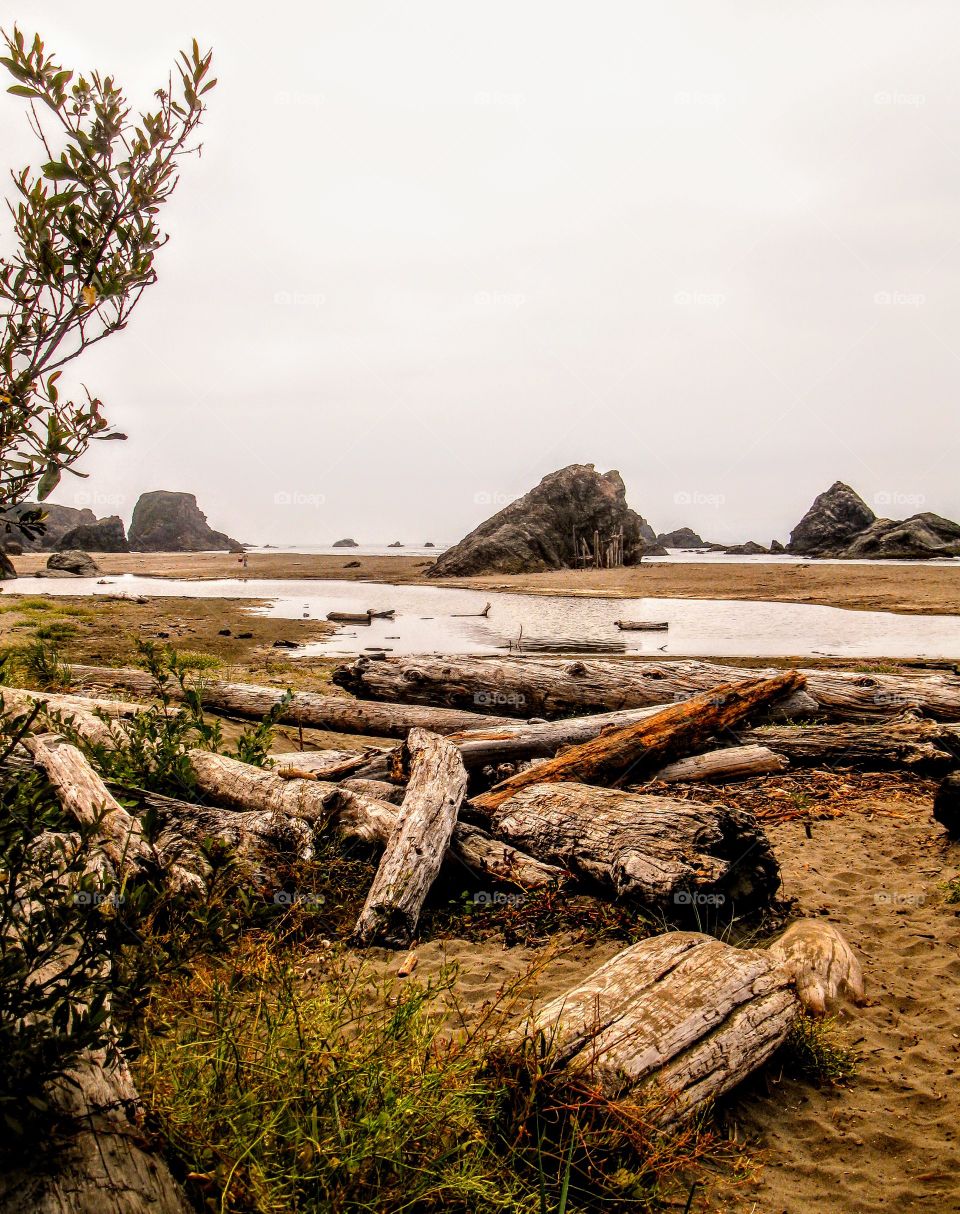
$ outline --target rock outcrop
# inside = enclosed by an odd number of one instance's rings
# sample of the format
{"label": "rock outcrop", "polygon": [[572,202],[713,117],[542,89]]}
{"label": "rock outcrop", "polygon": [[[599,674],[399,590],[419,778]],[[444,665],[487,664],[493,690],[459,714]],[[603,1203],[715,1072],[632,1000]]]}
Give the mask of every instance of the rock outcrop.
{"label": "rock outcrop", "polygon": [[334,542],[332,547],[337,548],[354,548],[359,547],[358,543],[352,538],[345,538]]}
{"label": "rock outcrop", "polygon": [[535,488],[488,519],[456,545],[442,553],[425,575],[432,578],[490,573],[525,573],[578,566],[574,535],[593,546],[594,532],[599,531],[602,544],[622,530],[624,564],[636,564],[645,555],[666,551],[658,544],[655,532],[644,519],[627,506],[623,480],[617,470],[600,475],[592,465],[572,465],[545,476]]}
{"label": "rock outcrop", "polygon": [[111,553],[123,553],[130,552],[123,523],[119,516],[110,516],[99,520],[92,524],[84,524],[74,528],[65,534],[56,544],[56,550],[61,551],[76,549],[90,552]]}
{"label": "rock outcrop", "polygon": [[661,533],[656,537],[657,543],[666,548],[687,549],[694,549],[708,546],[706,541],[691,529],[687,527],[683,527],[668,533]]}
{"label": "rock outcrop", "polygon": [[901,521],[878,519],[862,499],[848,486],[838,481],[825,493],[818,496],[811,508],[791,534],[787,551],[795,554],[846,559],[927,559],[960,556],[960,525],[930,512],[921,513]]}
{"label": "rock outcrop", "polygon": [[22,533],[17,537],[25,551],[49,551],[55,549],[60,539],[71,530],[80,526],[96,524],[97,518],[93,511],[87,508],[73,508],[50,503],[25,502],[7,508],[5,512],[8,517],[21,517],[25,514],[40,511],[45,515],[42,534],[34,535]]}
{"label": "rock outcrop", "polygon": [[783,544],[775,539],[771,541],[769,549],[770,554],[783,554],[787,551]]}
{"label": "rock outcrop", "polygon": [[743,544],[728,547],[723,551],[729,555],[764,555],[769,553],[769,550],[762,545],[754,541],[749,541]]}
{"label": "rock outcrop", "polygon": [[142,494],[135,506],[128,537],[130,551],[154,552],[244,551],[241,544],[225,534],[211,529],[193,494],[160,490]]}
{"label": "rock outcrop", "polygon": [[827,491],[818,495],[811,507],[791,533],[787,548],[788,552],[800,555],[837,555],[861,532],[875,522],[876,516],[855,491],[843,482],[836,481]]}
{"label": "rock outcrop", "polygon": [[54,553],[48,558],[46,570],[40,572],[35,576],[58,577],[66,576],[91,577],[101,572],[95,561],[85,552],[78,550],[68,550]]}
{"label": "rock outcrop", "polygon": [[18,576],[15,568],[7,553],[0,548],[0,581],[13,580]]}

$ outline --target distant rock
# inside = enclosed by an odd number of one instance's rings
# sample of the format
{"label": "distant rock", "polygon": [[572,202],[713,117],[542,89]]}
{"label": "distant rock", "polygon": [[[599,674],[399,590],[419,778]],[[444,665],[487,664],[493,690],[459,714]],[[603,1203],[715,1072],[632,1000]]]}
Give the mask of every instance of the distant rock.
{"label": "distant rock", "polygon": [[901,559],[927,559],[960,555],[960,525],[932,513],[922,513],[902,521],[879,519],[861,533],[848,545],[843,554],[846,558]]}
{"label": "distant rock", "polygon": [[836,555],[845,548],[856,536],[874,523],[876,518],[873,512],[852,488],[837,480],[827,491],[818,495],[811,507],[791,533],[787,548],[790,553],[804,555]]}
{"label": "distant rock", "polygon": [[45,572],[36,576],[59,577],[64,575],[82,577],[90,577],[95,576],[101,572],[93,558],[83,551],[73,549],[54,553],[48,558]]}
{"label": "distant rock", "polygon": [[785,554],[787,550],[781,542],[775,539],[771,541],[769,550],[770,554]]}
{"label": "distant rock", "polygon": [[769,550],[757,542],[749,541],[743,544],[728,547],[723,551],[729,555],[755,555],[768,554]]}
{"label": "distant rock", "polygon": [[393,548],[402,548],[405,546],[399,541],[395,541],[387,546]]}
{"label": "distant rock", "polygon": [[425,548],[434,548],[437,546],[432,542],[427,541],[424,545]]}
{"label": "distant rock", "polygon": [[6,551],[0,550],[0,581],[13,580],[18,576],[15,568]]}
{"label": "distant rock", "polygon": [[128,537],[130,551],[162,552],[243,551],[242,546],[235,540],[225,534],[211,529],[193,494],[160,490],[143,493],[135,506]]}
{"label": "distant rock", "polygon": [[359,547],[358,543],[352,538],[344,538],[346,539],[341,539],[333,543],[332,547],[337,548],[354,548]]}
{"label": "distant rock", "polygon": [[347,569],[354,568],[358,568],[362,566],[362,562],[358,560],[354,560],[346,563],[343,568]]}
{"label": "distant rock", "polygon": [[123,523],[119,516],[109,516],[91,524],[84,524],[74,528],[61,537],[55,546],[59,552],[74,549],[103,553],[127,553],[129,549]]}
{"label": "distant rock", "polygon": [[687,527],[683,527],[668,533],[661,533],[656,537],[657,543],[666,548],[693,549],[704,547],[707,542],[691,529]]}
{"label": "distant rock", "polygon": [[624,564],[637,564],[644,555],[663,550],[651,526],[626,504],[625,488],[619,472],[597,473],[593,464],[569,466],[546,476],[534,489],[510,504],[475,529],[458,544],[442,553],[427,573],[428,577],[463,576],[486,573],[522,573],[577,567],[574,533],[592,546],[595,529],[605,541],[623,529]]}
{"label": "distant rock", "polygon": [[87,508],[74,508],[48,503],[25,502],[8,508],[5,512],[8,516],[18,518],[27,513],[42,511],[45,516],[43,534],[33,537],[23,534],[18,538],[25,551],[54,550],[58,542],[67,532],[79,526],[96,524],[97,518],[93,511]]}

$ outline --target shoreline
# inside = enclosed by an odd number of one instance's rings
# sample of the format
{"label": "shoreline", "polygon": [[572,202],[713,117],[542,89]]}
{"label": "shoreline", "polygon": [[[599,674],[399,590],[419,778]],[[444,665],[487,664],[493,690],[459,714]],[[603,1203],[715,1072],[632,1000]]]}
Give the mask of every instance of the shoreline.
{"label": "shoreline", "polygon": [[[414,555],[359,557],[282,553],[250,553],[245,570],[234,553],[131,553],[127,554],[92,554],[104,575],[115,577],[128,573],[143,577],[191,580],[352,581],[546,595],[556,597],[705,599],[813,604],[847,609],[925,615],[960,615],[960,567],[912,565],[790,564],[660,563],[605,570],[564,570],[512,575],[497,574],[463,578],[429,579],[423,575],[431,562]],[[31,576],[46,565],[48,553],[29,553],[13,558],[20,578],[3,584],[9,593],[42,594],[43,580]]]}

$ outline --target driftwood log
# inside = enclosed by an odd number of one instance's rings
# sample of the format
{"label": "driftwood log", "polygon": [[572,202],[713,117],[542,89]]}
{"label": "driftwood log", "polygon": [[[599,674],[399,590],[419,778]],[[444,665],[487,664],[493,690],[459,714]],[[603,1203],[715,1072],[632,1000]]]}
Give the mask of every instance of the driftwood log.
{"label": "driftwood log", "polygon": [[458,748],[440,736],[423,730],[412,730],[406,743],[410,756],[410,777],[398,815],[352,936],[353,943],[364,946],[380,941],[395,946],[405,946],[413,938],[424,902],[439,872],[456,825],[459,809],[466,791],[467,775]]}
{"label": "driftwood log", "polygon": [[564,751],[552,759],[509,777],[488,792],[473,799],[472,804],[483,812],[490,812],[519,790],[533,784],[570,780],[597,783],[633,779],[701,746],[711,737],[736,725],[765,705],[802,688],[805,679],[795,671],[780,672],[769,679],[754,678],[735,684],[723,684],[704,694],[671,706],[643,720]]}
{"label": "driftwood log", "polygon": [[[409,706],[365,703],[348,697],[297,691],[278,717],[279,722],[335,732],[384,737],[404,738],[411,728],[424,728],[444,735],[482,723],[490,719],[478,713],[413,704]],[[249,684],[202,680],[196,684],[204,706],[213,711],[246,719],[261,719],[277,705],[284,692],[280,689]],[[131,669],[74,665],[70,667],[72,678],[85,685],[115,687],[145,696],[156,695],[156,684],[148,672]],[[168,693],[176,697],[180,688],[167,684]]]}
{"label": "driftwood log", "polygon": [[766,747],[787,758],[793,766],[847,767],[862,770],[881,770],[899,768],[936,772],[960,765],[960,742],[956,727],[926,720],[895,720],[879,724],[845,724],[793,726],[769,726],[735,731],[742,743]]}
{"label": "driftwood log", "polygon": [[[741,668],[700,661],[662,661],[558,660],[523,658],[437,658],[418,656],[371,661],[363,657],[334,671],[333,681],[358,697],[389,702],[435,704],[461,708],[485,706],[502,715],[526,718],[537,716],[551,718],[645,706],[688,698],[727,682],[772,674],[770,669]],[[944,721],[960,720],[960,677],[950,673],[872,674],[824,669],[806,669],[806,691],[827,719],[878,721],[911,709]]]}
{"label": "driftwood log", "polygon": [[789,766],[789,760],[763,746],[747,745],[719,749],[681,759],[658,770],[650,778],[650,782],[674,783],[679,782],[725,782],[783,771]]}
{"label": "driftwood log", "polygon": [[848,993],[862,997],[863,981],[857,961],[839,932],[820,920],[800,922],[789,929],[778,946],[768,949],[738,949],[699,933],[675,932],[645,940],[617,954],[576,987],[539,1008],[509,1041],[512,1046],[524,1041],[545,1042],[548,1061],[557,1069],[614,1099],[625,1095],[649,1102],[652,1120],[665,1125],[685,1119],[712,1103],[764,1064],[784,1042],[805,1005],[801,992],[815,991],[816,1001],[826,1003]]}
{"label": "driftwood log", "polygon": [[680,912],[686,907],[761,904],[770,900],[780,885],[779,869],[764,831],[750,812],[576,783],[554,783],[527,787],[499,806],[490,821],[493,833],[543,861],[561,866],[648,906]]}

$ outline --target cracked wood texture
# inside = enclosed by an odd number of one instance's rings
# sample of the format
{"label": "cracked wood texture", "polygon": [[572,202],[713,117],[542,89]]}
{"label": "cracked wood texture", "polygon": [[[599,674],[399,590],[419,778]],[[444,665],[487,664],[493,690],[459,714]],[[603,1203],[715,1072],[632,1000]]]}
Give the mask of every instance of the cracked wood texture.
{"label": "cracked wood texture", "polygon": [[[491,720],[479,713],[418,704],[406,705],[372,704],[343,696],[297,691],[277,718],[280,722],[331,731],[384,737],[405,738],[410,728],[419,727],[446,735]],[[202,680],[197,685],[204,707],[227,715],[259,720],[276,706],[284,692],[280,689],[249,684]],[[156,696],[156,683],[147,672],[131,669],[72,665],[70,674],[80,683],[120,688],[145,696]],[[179,692],[178,686],[168,684],[167,691],[175,698]]]}
{"label": "cracked wood texture", "polygon": [[[740,668],[701,661],[667,661],[555,660],[527,658],[435,658],[418,656],[372,661],[363,657],[334,671],[333,681],[359,697],[376,700],[472,707],[485,703],[503,715],[524,718],[539,716],[550,718],[639,707],[686,698],[725,683],[775,673],[769,669]],[[960,676],[943,673],[874,674],[824,669],[805,669],[807,714],[818,709],[826,719],[879,721],[912,709],[943,721],[960,720]]]}
{"label": "cracked wood texture", "polygon": [[780,725],[737,731],[739,739],[745,743],[762,745],[786,757],[793,766],[839,766],[864,770],[882,770],[890,768],[942,771],[960,764],[960,741],[955,730],[944,724],[923,720],[893,720],[880,724],[837,724],[796,726]]}
{"label": "cracked wood texture", "polygon": [[554,783],[527,787],[499,806],[491,822],[493,833],[545,862],[557,865],[647,905],[676,912],[705,894],[748,907],[771,899],[780,883],[778,867],[765,833],[750,813],[717,805],[706,805],[646,794],[607,789],[576,783]]}
{"label": "cracked wood texture", "polygon": [[658,770],[650,778],[649,782],[724,782],[783,771],[789,767],[788,760],[765,747],[756,745],[746,745],[715,750],[681,759]]}
{"label": "cracked wood texture", "polygon": [[352,936],[353,942],[364,947],[379,940],[394,946],[405,946],[414,936],[424,902],[437,875],[453,835],[460,806],[466,791],[467,774],[458,749],[448,740],[424,730],[411,730],[407,743],[410,759],[410,778],[396,821]]}
{"label": "cracked wood texture", "polygon": [[704,745],[710,737],[741,722],[745,718],[774,700],[802,689],[805,678],[796,671],[780,672],[772,678],[753,678],[734,684],[723,684],[704,694],[671,706],[643,720],[564,751],[552,759],[509,777],[484,794],[473,798],[472,805],[484,812],[490,812],[516,792],[533,784],[570,780],[601,783],[627,778],[634,778]]}

